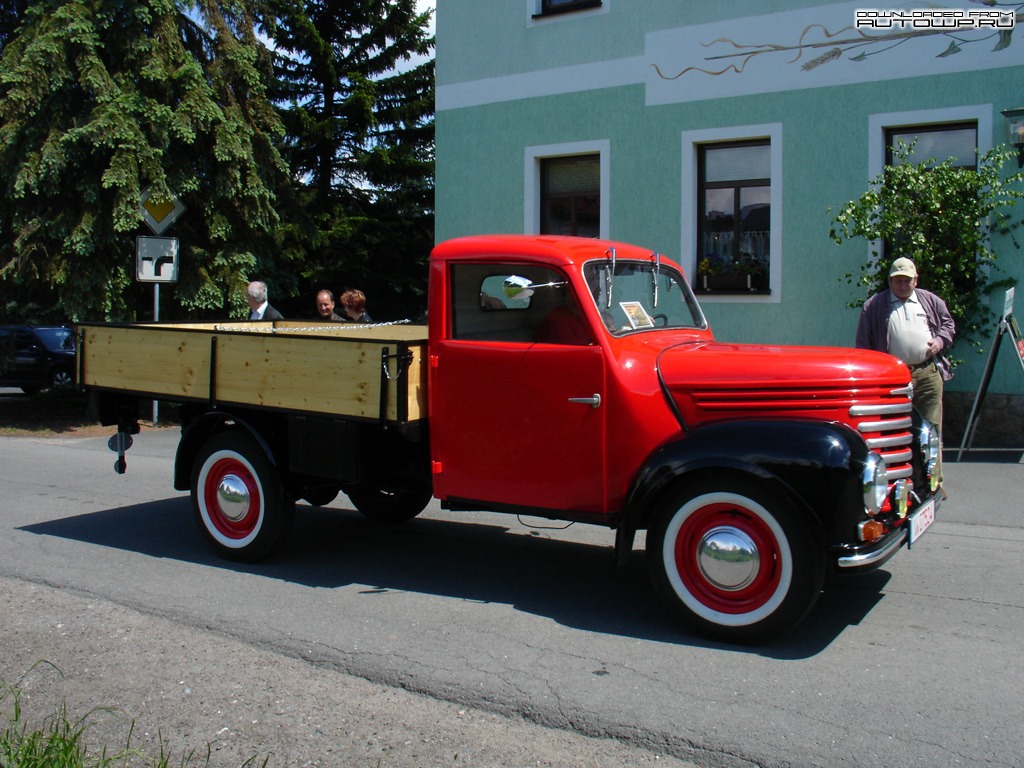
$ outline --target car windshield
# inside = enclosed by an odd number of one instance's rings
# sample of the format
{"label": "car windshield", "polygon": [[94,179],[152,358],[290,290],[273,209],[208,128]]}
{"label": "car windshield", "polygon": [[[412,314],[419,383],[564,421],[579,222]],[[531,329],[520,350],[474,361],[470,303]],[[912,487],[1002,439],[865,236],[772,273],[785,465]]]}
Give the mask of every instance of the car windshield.
{"label": "car windshield", "polygon": [[47,327],[34,329],[37,336],[48,349],[52,351],[74,351],[74,336],[70,328],[62,327]]}
{"label": "car windshield", "polygon": [[584,267],[584,274],[595,302],[609,330],[617,335],[650,329],[671,328],[705,329],[708,325],[689,286],[677,270],[661,265],[653,259],[649,262],[614,260],[589,261]]}

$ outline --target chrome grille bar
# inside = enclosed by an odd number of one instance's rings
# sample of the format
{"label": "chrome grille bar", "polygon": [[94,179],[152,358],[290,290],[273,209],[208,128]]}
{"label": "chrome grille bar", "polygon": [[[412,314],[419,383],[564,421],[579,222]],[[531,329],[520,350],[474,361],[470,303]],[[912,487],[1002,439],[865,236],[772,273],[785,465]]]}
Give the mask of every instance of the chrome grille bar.
{"label": "chrome grille bar", "polygon": [[891,431],[899,429],[906,429],[912,427],[912,420],[910,416],[902,418],[889,420],[865,422],[858,424],[858,429],[861,433]]}
{"label": "chrome grille bar", "polygon": [[906,450],[891,453],[887,452],[883,452],[883,456],[886,460],[887,464],[902,463],[911,461],[912,453],[908,447]]}
{"label": "chrome grille bar", "polygon": [[903,413],[910,413],[912,410],[912,405],[909,401],[889,404],[857,405],[851,406],[849,410],[851,417],[874,416],[878,416]]}
{"label": "chrome grille bar", "polygon": [[865,441],[869,448],[875,449],[879,449],[910,445],[913,439],[909,433],[900,434],[891,436],[869,438]]}

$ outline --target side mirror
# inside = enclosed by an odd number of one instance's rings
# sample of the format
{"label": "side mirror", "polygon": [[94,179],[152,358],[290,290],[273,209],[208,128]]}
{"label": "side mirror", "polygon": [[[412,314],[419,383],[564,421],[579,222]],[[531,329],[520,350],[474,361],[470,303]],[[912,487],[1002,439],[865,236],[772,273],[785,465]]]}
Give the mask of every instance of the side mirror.
{"label": "side mirror", "polygon": [[534,289],[532,281],[527,278],[515,275],[512,275],[504,279],[503,286],[503,292],[508,299],[519,301],[526,301],[533,295]]}
{"label": "side mirror", "polygon": [[503,292],[508,299],[520,301],[526,301],[533,295],[536,288],[561,287],[568,284],[564,281],[555,281],[543,283],[534,283],[530,279],[520,276],[512,275],[504,279],[503,286]]}

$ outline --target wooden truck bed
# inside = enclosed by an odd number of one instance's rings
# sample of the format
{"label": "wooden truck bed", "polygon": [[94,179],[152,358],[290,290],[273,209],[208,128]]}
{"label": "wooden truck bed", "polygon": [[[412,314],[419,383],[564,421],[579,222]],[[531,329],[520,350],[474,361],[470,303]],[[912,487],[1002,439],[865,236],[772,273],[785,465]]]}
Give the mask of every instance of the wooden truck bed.
{"label": "wooden truck bed", "polygon": [[195,401],[252,406],[314,414],[325,414],[402,424],[426,418],[427,328],[419,325],[367,325],[286,321],[268,322],[141,324],[128,325],[86,324],[78,325],[78,381],[82,386],[178,402]]}

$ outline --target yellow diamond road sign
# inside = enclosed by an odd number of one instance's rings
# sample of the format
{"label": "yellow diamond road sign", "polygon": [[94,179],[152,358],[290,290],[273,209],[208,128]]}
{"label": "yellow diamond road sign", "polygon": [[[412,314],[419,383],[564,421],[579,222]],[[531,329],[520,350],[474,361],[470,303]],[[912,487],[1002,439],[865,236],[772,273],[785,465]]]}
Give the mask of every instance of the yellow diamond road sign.
{"label": "yellow diamond road sign", "polygon": [[141,205],[141,210],[143,217],[150,228],[156,235],[162,234],[173,222],[177,220],[186,209],[183,203],[172,193],[169,201],[156,202],[150,198],[150,189],[148,188],[142,192]]}

